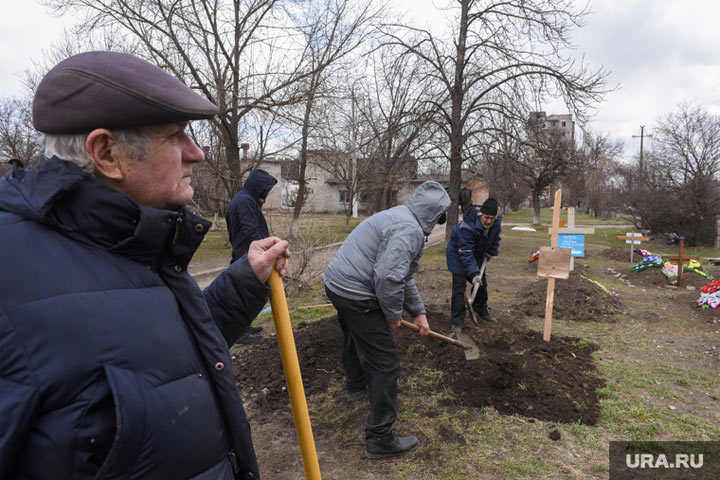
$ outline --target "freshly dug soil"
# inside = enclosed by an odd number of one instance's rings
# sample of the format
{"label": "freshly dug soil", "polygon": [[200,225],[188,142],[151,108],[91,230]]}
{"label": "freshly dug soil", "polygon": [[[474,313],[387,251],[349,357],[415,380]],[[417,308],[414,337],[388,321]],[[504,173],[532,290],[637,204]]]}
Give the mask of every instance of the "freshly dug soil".
{"label": "freshly dug soil", "polygon": [[[630,250],[628,245],[628,248],[624,248],[612,247],[602,251],[602,258],[615,261],[624,262],[630,265]],[[642,260],[642,256],[637,253],[633,253],[633,262],[636,263]]]}
{"label": "freshly dug soil", "polygon": [[[492,406],[500,413],[510,415],[515,414],[554,422],[595,424],[598,417],[596,390],[602,385],[590,356],[595,347],[577,339],[554,336],[550,342],[544,342],[540,333],[530,331],[518,324],[501,326],[483,325],[479,328],[466,325],[465,331],[480,347],[481,359],[467,362],[460,348],[430,337],[422,337],[408,329],[398,329],[394,334],[401,353],[400,385],[429,372],[444,372],[439,382],[425,382],[431,390],[445,392],[444,406],[456,408],[477,408]],[[233,349],[233,366],[241,393],[256,415],[271,415],[278,410],[287,411],[289,402],[278,347],[274,337],[264,342]],[[342,333],[335,316],[310,324],[302,324],[294,332],[306,396],[326,392],[331,384],[344,385],[344,376],[340,357]],[[444,332],[450,329],[450,316],[443,306],[428,310],[428,320],[434,330]],[[336,408],[344,406],[345,394],[342,388],[334,394],[343,398]],[[434,412],[424,412],[431,417]]]}
{"label": "freshly dug soil", "polygon": [[[569,279],[557,279],[555,283],[553,317],[565,320],[576,321],[616,322],[615,315],[623,311],[623,307],[619,298],[607,293],[581,275],[589,276],[589,273],[584,273],[587,268],[576,264],[576,268],[570,274]],[[539,278],[519,292],[517,310],[529,316],[545,317],[547,286],[547,278]]]}
{"label": "freshly dug soil", "polygon": [[[649,268],[640,272],[627,271],[625,278],[633,284],[642,287],[661,288],[670,285],[676,285],[670,283],[667,278],[662,272],[661,268]],[[699,290],[699,288],[712,281],[712,278],[706,278],[702,277],[696,273],[684,271],[680,288],[684,288],[688,286],[692,286]]]}

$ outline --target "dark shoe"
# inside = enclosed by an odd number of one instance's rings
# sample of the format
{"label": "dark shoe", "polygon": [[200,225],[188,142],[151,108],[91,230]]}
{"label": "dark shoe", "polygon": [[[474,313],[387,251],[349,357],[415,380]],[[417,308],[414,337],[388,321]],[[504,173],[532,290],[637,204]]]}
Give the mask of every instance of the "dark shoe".
{"label": "dark shoe", "polygon": [[362,399],[366,397],[367,395],[367,389],[361,389],[363,390],[352,391],[348,391],[347,394],[348,399],[353,400],[353,401]]}
{"label": "dark shoe", "polygon": [[481,318],[486,321],[490,323],[497,323],[497,320],[491,315],[487,307],[478,312],[478,313]]}
{"label": "dark shoe", "polygon": [[261,342],[263,339],[263,337],[258,335],[252,335],[246,332],[236,341],[235,345],[247,345]]}
{"label": "dark shoe", "polygon": [[462,327],[460,326],[452,325],[451,328],[451,333],[454,334],[458,334],[462,333]]}
{"label": "dark shoe", "polygon": [[393,433],[382,437],[371,437],[366,440],[365,454],[368,459],[383,459],[402,455],[414,451],[417,447],[419,443],[416,437],[412,436],[398,436]]}
{"label": "dark shoe", "polygon": [[251,326],[247,329],[246,333],[248,333],[252,335],[259,333],[263,331],[263,327],[257,326],[259,327],[255,327]]}

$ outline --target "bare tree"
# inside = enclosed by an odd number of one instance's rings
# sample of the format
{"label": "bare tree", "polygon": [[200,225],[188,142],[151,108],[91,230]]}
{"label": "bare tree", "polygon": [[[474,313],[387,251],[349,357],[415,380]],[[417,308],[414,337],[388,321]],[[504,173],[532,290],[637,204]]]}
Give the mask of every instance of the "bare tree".
{"label": "bare tree", "polygon": [[371,59],[372,75],[361,87],[363,93],[357,107],[365,135],[360,141],[368,162],[363,186],[365,194],[373,198],[374,210],[379,211],[395,205],[397,201],[396,195],[399,188],[417,176],[418,162],[427,156],[427,145],[437,129],[433,121],[434,110],[431,102],[438,90],[420,71],[420,62],[414,57],[403,55],[389,45],[376,51]]}
{"label": "bare tree", "polygon": [[678,110],[659,120],[653,132],[653,144],[645,156],[645,167],[641,173],[635,165],[625,176],[634,187],[626,196],[632,217],[638,226],[656,233],[674,232],[686,236],[690,244],[701,243],[712,243],[715,237],[715,222],[720,210],[720,185],[718,176],[720,172],[720,118],[699,107],[684,104],[679,106]]}
{"label": "bare tree", "polygon": [[529,187],[521,179],[521,170],[517,160],[523,156],[525,145],[514,127],[514,123],[499,115],[490,115],[487,127],[473,139],[474,148],[468,148],[466,169],[471,176],[483,178],[490,186],[491,195],[497,199],[503,212],[508,209],[517,210],[530,194]]}
{"label": "bare tree", "polygon": [[312,71],[305,81],[304,108],[300,124],[301,128],[299,160],[298,195],[294,207],[290,232],[292,238],[298,233],[298,220],[306,199],[306,180],[305,176],[312,132],[314,126],[313,113],[317,98],[322,95],[328,78],[340,70],[332,68],[342,59],[359,47],[367,38],[379,14],[371,0],[325,0],[309,3],[309,8],[297,22],[301,26]]}
{"label": "bare tree", "polygon": [[26,165],[36,162],[40,152],[39,135],[34,129],[32,123],[30,109],[30,98],[15,97],[0,100],[0,174],[4,174],[7,169],[6,161],[12,158],[18,158]]}
{"label": "bare tree", "polygon": [[550,95],[561,94],[576,117],[583,117],[588,109],[600,98],[603,92],[606,73],[601,70],[592,72],[583,64],[578,64],[569,56],[562,53],[570,44],[570,34],[573,27],[579,26],[586,11],[577,9],[573,0],[525,0],[521,1],[455,0],[450,8],[455,12],[453,39],[441,39],[424,29],[403,29],[406,33],[411,30],[412,36],[389,31],[393,42],[404,47],[408,53],[416,55],[426,63],[429,75],[442,85],[445,93],[436,102],[440,125],[447,138],[446,156],[450,164],[450,193],[452,204],[448,214],[446,237],[457,223],[464,145],[482,126],[482,112],[495,111],[501,114],[513,109],[510,101],[530,97],[541,99]]}
{"label": "bare tree", "polygon": [[623,141],[611,141],[608,136],[586,131],[580,144],[576,146],[572,164],[567,169],[562,181],[564,187],[563,196],[568,203],[596,216],[608,216],[620,209],[618,185],[619,159],[623,150]]}
{"label": "bare tree", "polygon": [[215,171],[227,177],[227,181],[220,182],[227,200],[238,190],[245,175],[254,165],[242,161],[240,143],[250,143],[253,151],[260,151],[258,138],[242,138],[244,121],[249,113],[257,110],[274,111],[284,106],[295,104],[304,99],[307,90],[299,83],[306,82],[325,66],[328,58],[313,58],[302,34],[304,26],[295,23],[296,11],[307,5],[277,0],[179,0],[171,2],[164,0],[44,0],[57,14],[85,12],[85,16],[73,32],[80,37],[96,31],[111,31],[123,49],[144,57],[172,73],[218,106],[221,113],[211,121],[213,135],[220,139],[220,149],[207,159]]}

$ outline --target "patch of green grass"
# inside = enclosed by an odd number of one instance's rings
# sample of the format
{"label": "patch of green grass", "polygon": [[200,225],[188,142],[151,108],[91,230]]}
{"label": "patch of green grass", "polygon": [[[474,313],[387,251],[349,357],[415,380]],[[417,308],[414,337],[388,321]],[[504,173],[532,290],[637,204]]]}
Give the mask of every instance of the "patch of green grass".
{"label": "patch of green grass", "polygon": [[228,258],[228,264],[231,257],[231,249],[228,240],[227,232],[223,231],[209,231],[206,235],[203,241],[193,256],[193,260],[206,260],[220,258]]}
{"label": "patch of green grass", "polygon": [[[299,241],[304,244],[321,245],[336,243],[343,241],[352,230],[363,220],[368,217],[350,218],[350,224],[346,226],[345,217],[341,215],[329,215],[303,214],[299,220]],[[207,233],[202,243],[193,257],[197,261],[231,257],[231,251],[224,219],[219,219],[217,223],[218,230],[214,230]],[[266,213],[265,216],[272,234],[285,239],[289,238],[292,215],[286,214]]]}
{"label": "patch of green grass", "polygon": [[[325,296],[324,284],[321,282],[305,288],[293,296],[288,296],[287,300],[289,313],[292,325],[296,325],[302,322],[310,323],[335,315],[337,311],[331,306],[326,306],[311,308],[299,308],[303,307],[330,304],[329,300]],[[273,315],[271,310],[258,315],[256,322],[266,326],[273,323]]]}
{"label": "patch of green grass", "polygon": [[505,479],[528,478],[539,478],[547,476],[554,471],[552,466],[542,459],[527,455],[518,455],[514,454],[504,460],[502,467],[502,477]]}
{"label": "patch of green grass", "polygon": [[[322,214],[302,214],[298,221],[298,236],[304,238],[311,237],[313,242],[319,245],[330,244],[343,241],[347,236],[367,216],[361,216],[349,219],[349,224],[346,224],[346,218],[344,215]],[[283,238],[289,238],[292,219],[292,214],[271,213],[265,215],[269,228],[273,235]]]}
{"label": "patch of green grass", "polygon": [[[575,224],[601,224],[628,223],[626,219],[620,218],[610,218],[596,217],[576,210],[575,219]],[[508,211],[503,216],[503,222],[520,223],[524,223],[531,224],[533,221],[534,213],[531,208],[528,208],[515,211]],[[541,224],[550,224],[552,221],[552,208],[540,208],[540,220]],[[567,222],[567,209],[561,210],[561,219]]]}

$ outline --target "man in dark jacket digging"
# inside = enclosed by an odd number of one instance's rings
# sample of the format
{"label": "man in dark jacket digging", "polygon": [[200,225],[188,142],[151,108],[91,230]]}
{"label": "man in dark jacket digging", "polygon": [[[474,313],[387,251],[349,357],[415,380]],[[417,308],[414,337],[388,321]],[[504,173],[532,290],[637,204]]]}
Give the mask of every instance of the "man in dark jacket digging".
{"label": "man in dark jacket digging", "polygon": [[[232,199],[226,212],[226,221],[229,238],[232,248],[232,256],[231,263],[247,255],[251,242],[269,237],[270,235],[269,229],[261,208],[268,194],[278,181],[264,170],[256,169],[248,176],[242,188]],[[250,326],[242,336],[238,339],[237,344],[248,344],[253,343],[262,337],[253,335],[262,331],[262,327],[254,327]]]}
{"label": "man in dark jacket digging", "polygon": [[186,130],[188,120],[213,118],[218,108],[157,67],[130,55],[114,52],[88,52],[68,58],[53,68],[40,82],[33,103],[34,128],[44,133],[44,156],[36,168],[13,171],[0,180],[0,440],[0,479],[89,479],[94,478],[223,480],[260,478],[248,421],[236,387],[228,349],[265,304],[270,289],[266,284],[274,261],[281,274],[287,272],[287,242],[272,237],[251,244],[247,256],[236,261],[202,292],[186,269],[210,224],[185,208],[194,194],[190,182],[193,165],[205,158]]}
{"label": "man in dark jacket digging", "polygon": [[452,294],[451,301],[452,333],[461,333],[466,315],[465,298],[466,286],[469,282],[472,286],[479,285],[472,307],[486,322],[496,323],[496,319],[490,314],[487,304],[488,299],[486,271],[481,273],[483,262],[487,263],[493,256],[497,256],[499,252],[501,225],[501,217],[497,217],[498,203],[494,198],[490,197],[479,207],[472,206],[464,209],[463,220],[453,230],[449,241],[446,247],[446,256],[447,266],[452,274]]}
{"label": "man in dark jacket digging", "polygon": [[399,327],[403,309],[409,313],[420,330],[421,335],[427,335],[429,330],[425,308],[414,281],[413,276],[423,251],[425,239],[437,223],[444,223],[445,213],[451,202],[442,185],[429,180],[418,187],[407,205],[398,206],[375,214],[358,225],[345,240],[326,270],[324,278],[326,293],[338,312],[338,319],[344,334],[342,357],[349,396],[356,399],[369,390],[370,409],[365,428],[366,444],[365,453],[368,458],[375,459],[397,456],[413,450],[419,445],[415,436],[398,436],[392,431],[397,415],[397,380],[399,369],[399,354],[391,330]]}

